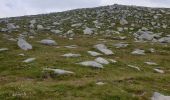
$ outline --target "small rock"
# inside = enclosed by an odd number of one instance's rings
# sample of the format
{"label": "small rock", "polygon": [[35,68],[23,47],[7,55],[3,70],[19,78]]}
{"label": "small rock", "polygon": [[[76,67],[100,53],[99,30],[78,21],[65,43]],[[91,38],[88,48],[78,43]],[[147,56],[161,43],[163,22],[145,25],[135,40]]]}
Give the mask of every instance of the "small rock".
{"label": "small rock", "polygon": [[34,61],[35,60],[37,59],[35,58],[29,58],[23,61],[25,63],[29,63]]}
{"label": "small rock", "polygon": [[53,46],[57,45],[57,43],[53,40],[48,39],[44,39],[40,41],[41,44]]}
{"label": "small rock", "polygon": [[153,62],[143,62],[148,65],[153,65],[154,66],[159,65],[157,63]]}
{"label": "small rock", "polygon": [[124,48],[128,46],[130,44],[122,43],[118,43],[113,45],[117,48]]}
{"label": "small rock", "polygon": [[103,82],[98,82],[95,84],[101,86],[104,85],[106,84]]}
{"label": "small rock", "polygon": [[128,21],[123,18],[120,20],[120,24],[123,25],[129,24],[128,23]]}
{"label": "small rock", "polygon": [[49,71],[53,71],[54,73],[55,74],[60,75],[73,74],[75,73],[71,71],[61,70],[63,69],[56,69],[46,68],[43,70]]}
{"label": "small rock", "polygon": [[109,59],[110,62],[113,63],[117,63],[117,61],[113,59]]}
{"label": "small rock", "polygon": [[139,71],[141,71],[139,67],[131,65],[129,65],[127,66],[138,70]]}
{"label": "small rock", "polygon": [[87,27],[84,31],[83,31],[85,35],[91,35],[93,33],[92,29]]}
{"label": "small rock", "polygon": [[4,51],[8,51],[10,49],[6,48],[0,48],[0,52]]}
{"label": "small rock", "polygon": [[80,57],[82,55],[78,54],[69,53],[67,54],[61,55],[64,57]]}
{"label": "small rock", "polygon": [[77,45],[72,45],[68,46],[63,46],[66,48],[73,49],[77,48]]}
{"label": "small rock", "polygon": [[145,55],[145,51],[140,49],[136,49],[130,54],[137,55]]}
{"label": "small rock", "polygon": [[93,51],[88,51],[88,52],[90,55],[96,57],[94,56],[99,56],[103,54]]}
{"label": "small rock", "polygon": [[158,73],[164,74],[165,72],[163,70],[157,69],[155,67],[154,71]]}

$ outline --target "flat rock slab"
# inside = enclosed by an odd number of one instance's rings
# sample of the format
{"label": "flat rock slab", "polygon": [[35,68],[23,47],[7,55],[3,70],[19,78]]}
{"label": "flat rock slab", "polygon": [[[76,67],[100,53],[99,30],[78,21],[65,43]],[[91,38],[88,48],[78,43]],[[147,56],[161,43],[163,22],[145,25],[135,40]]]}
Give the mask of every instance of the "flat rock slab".
{"label": "flat rock slab", "polygon": [[104,68],[103,65],[97,62],[93,61],[85,61],[83,62],[77,63],[83,66],[87,66],[95,68]]}
{"label": "flat rock slab", "polygon": [[93,51],[88,51],[88,55],[89,54],[92,56],[96,57],[97,56],[101,56],[103,54]]}
{"label": "flat rock slab", "polygon": [[71,45],[67,46],[64,46],[65,48],[74,49],[78,47],[77,45]]}
{"label": "flat rock slab", "polygon": [[114,53],[103,44],[98,44],[93,47],[95,48],[106,55],[113,55]]}
{"label": "flat rock slab", "polygon": [[158,73],[163,74],[165,73],[163,70],[155,68],[154,71]]}
{"label": "flat rock slab", "polygon": [[0,52],[4,51],[8,51],[10,49],[6,48],[0,48]]}
{"label": "flat rock slab", "polygon": [[29,58],[23,61],[25,63],[30,63],[34,61],[35,60],[37,59],[35,58]]}
{"label": "flat rock slab", "polygon": [[139,71],[140,71],[142,70],[138,67],[133,65],[128,65],[128,67],[136,69]]}
{"label": "flat rock slab", "polygon": [[102,64],[106,65],[110,63],[105,59],[101,57],[99,57],[95,59],[95,61],[101,64]]}
{"label": "flat rock slab", "polygon": [[145,64],[150,65],[157,66],[158,64],[154,62],[144,62]]}
{"label": "flat rock slab", "polygon": [[131,53],[131,54],[136,55],[145,55],[145,50],[137,49],[136,49],[132,52]]}
{"label": "flat rock slab", "polygon": [[73,74],[74,74],[74,72],[60,69],[56,69],[46,68],[43,70],[48,71],[53,71],[54,73],[55,74],[60,75]]}
{"label": "flat rock slab", "polygon": [[41,44],[53,46],[57,45],[57,44],[54,40],[48,39],[44,39],[40,41]]}
{"label": "flat rock slab", "polygon": [[113,45],[117,48],[125,48],[130,44],[124,43],[118,43]]}
{"label": "flat rock slab", "polygon": [[78,54],[68,53],[61,56],[65,57],[69,57],[67,58],[72,57],[80,57],[82,55]]}

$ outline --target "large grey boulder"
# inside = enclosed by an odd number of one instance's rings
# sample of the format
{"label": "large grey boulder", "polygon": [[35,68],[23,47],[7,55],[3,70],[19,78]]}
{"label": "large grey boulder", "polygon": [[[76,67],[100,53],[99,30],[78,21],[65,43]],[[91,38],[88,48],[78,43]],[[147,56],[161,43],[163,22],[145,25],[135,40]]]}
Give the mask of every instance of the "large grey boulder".
{"label": "large grey boulder", "polygon": [[77,63],[83,66],[87,66],[97,68],[104,68],[103,65],[97,62],[93,61],[85,61],[83,62]]}
{"label": "large grey boulder", "polygon": [[152,96],[151,100],[170,100],[170,96],[164,96],[164,95],[157,92],[154,92],[153,96]]}
{"label": "large grey boulder", "polygon": [[41,44],[53,46],[57,45],[57,44],[54,40],[48,39],[44,39],[40,41]]}
{"label": "large grey boulder", "polygon": [[19,38],[17,43],[20,48],[24,50],[31,50],[32,49],[32,45],[30,44],[25,40],[23,38]]}
{"label": "large grey boulder", "polygon": [[151,41],[156,37],[160,37],[158,35],[154,34],[152,33],[154,32],[146,31],[139,31],[133,34],[136,38],[137,39],[141,41]]}
{"label": "large grey boulder", "polygon": [[103,44],[98,44],[93,47],[97,49],[98,49],[98,50],[106,55],[113,55],[114,53],[110,50]]}
{"label": "large grey boulder", "polygon": [[160,38],[158,41],[161,43],[170,43],[170,37],[162,37],[164,38]]}
{"label": "large grey boulder", "polygon": [[110,64],[108,63],[110,62],[105,59],[101,57],[99,57],[95,59],[95,61],[101,64],[108,65],[106,64]]}
{"label": "large grey boulder", "polygon": [[14,23],[8,23],[7,25],[7,29],[10,30],[16,29],[16,25],[15,27]]}

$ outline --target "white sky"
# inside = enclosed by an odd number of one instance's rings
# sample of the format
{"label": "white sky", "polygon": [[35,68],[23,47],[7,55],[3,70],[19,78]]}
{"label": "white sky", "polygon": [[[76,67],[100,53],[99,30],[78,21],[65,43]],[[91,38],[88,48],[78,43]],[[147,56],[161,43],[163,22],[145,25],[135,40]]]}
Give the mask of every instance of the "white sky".
{"label": "white sky", "polygon": [[170,0],[0,0],[1,1],[0,6],[0,18],[5,17],[21,16],[26,15],[39,14],[43,13],[56,12],[62,11],[79,8],[84,8],[100,6],[107,5],[111,5],[117,3],[117,4],[132,5],[144,6],[151,7],[163,7],[170,8]]}

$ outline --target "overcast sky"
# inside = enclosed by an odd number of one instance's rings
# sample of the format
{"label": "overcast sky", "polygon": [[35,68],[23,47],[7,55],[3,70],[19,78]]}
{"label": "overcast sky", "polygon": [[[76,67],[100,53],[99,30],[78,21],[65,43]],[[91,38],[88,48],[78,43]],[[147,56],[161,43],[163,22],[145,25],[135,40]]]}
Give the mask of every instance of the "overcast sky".
{"label": "overcast sky", "polygon": [[153,7],[165,7],[170,8],[170,0],[0,0],[1,1],[0,6],[0,18],[5,17],[19,16],[36,14],[52,12],[57,12],[62,11],[79,8],[84,8],[100,6],[107,5],[111,5],[117,3],[117,4],[132,5],[144,6]]}

